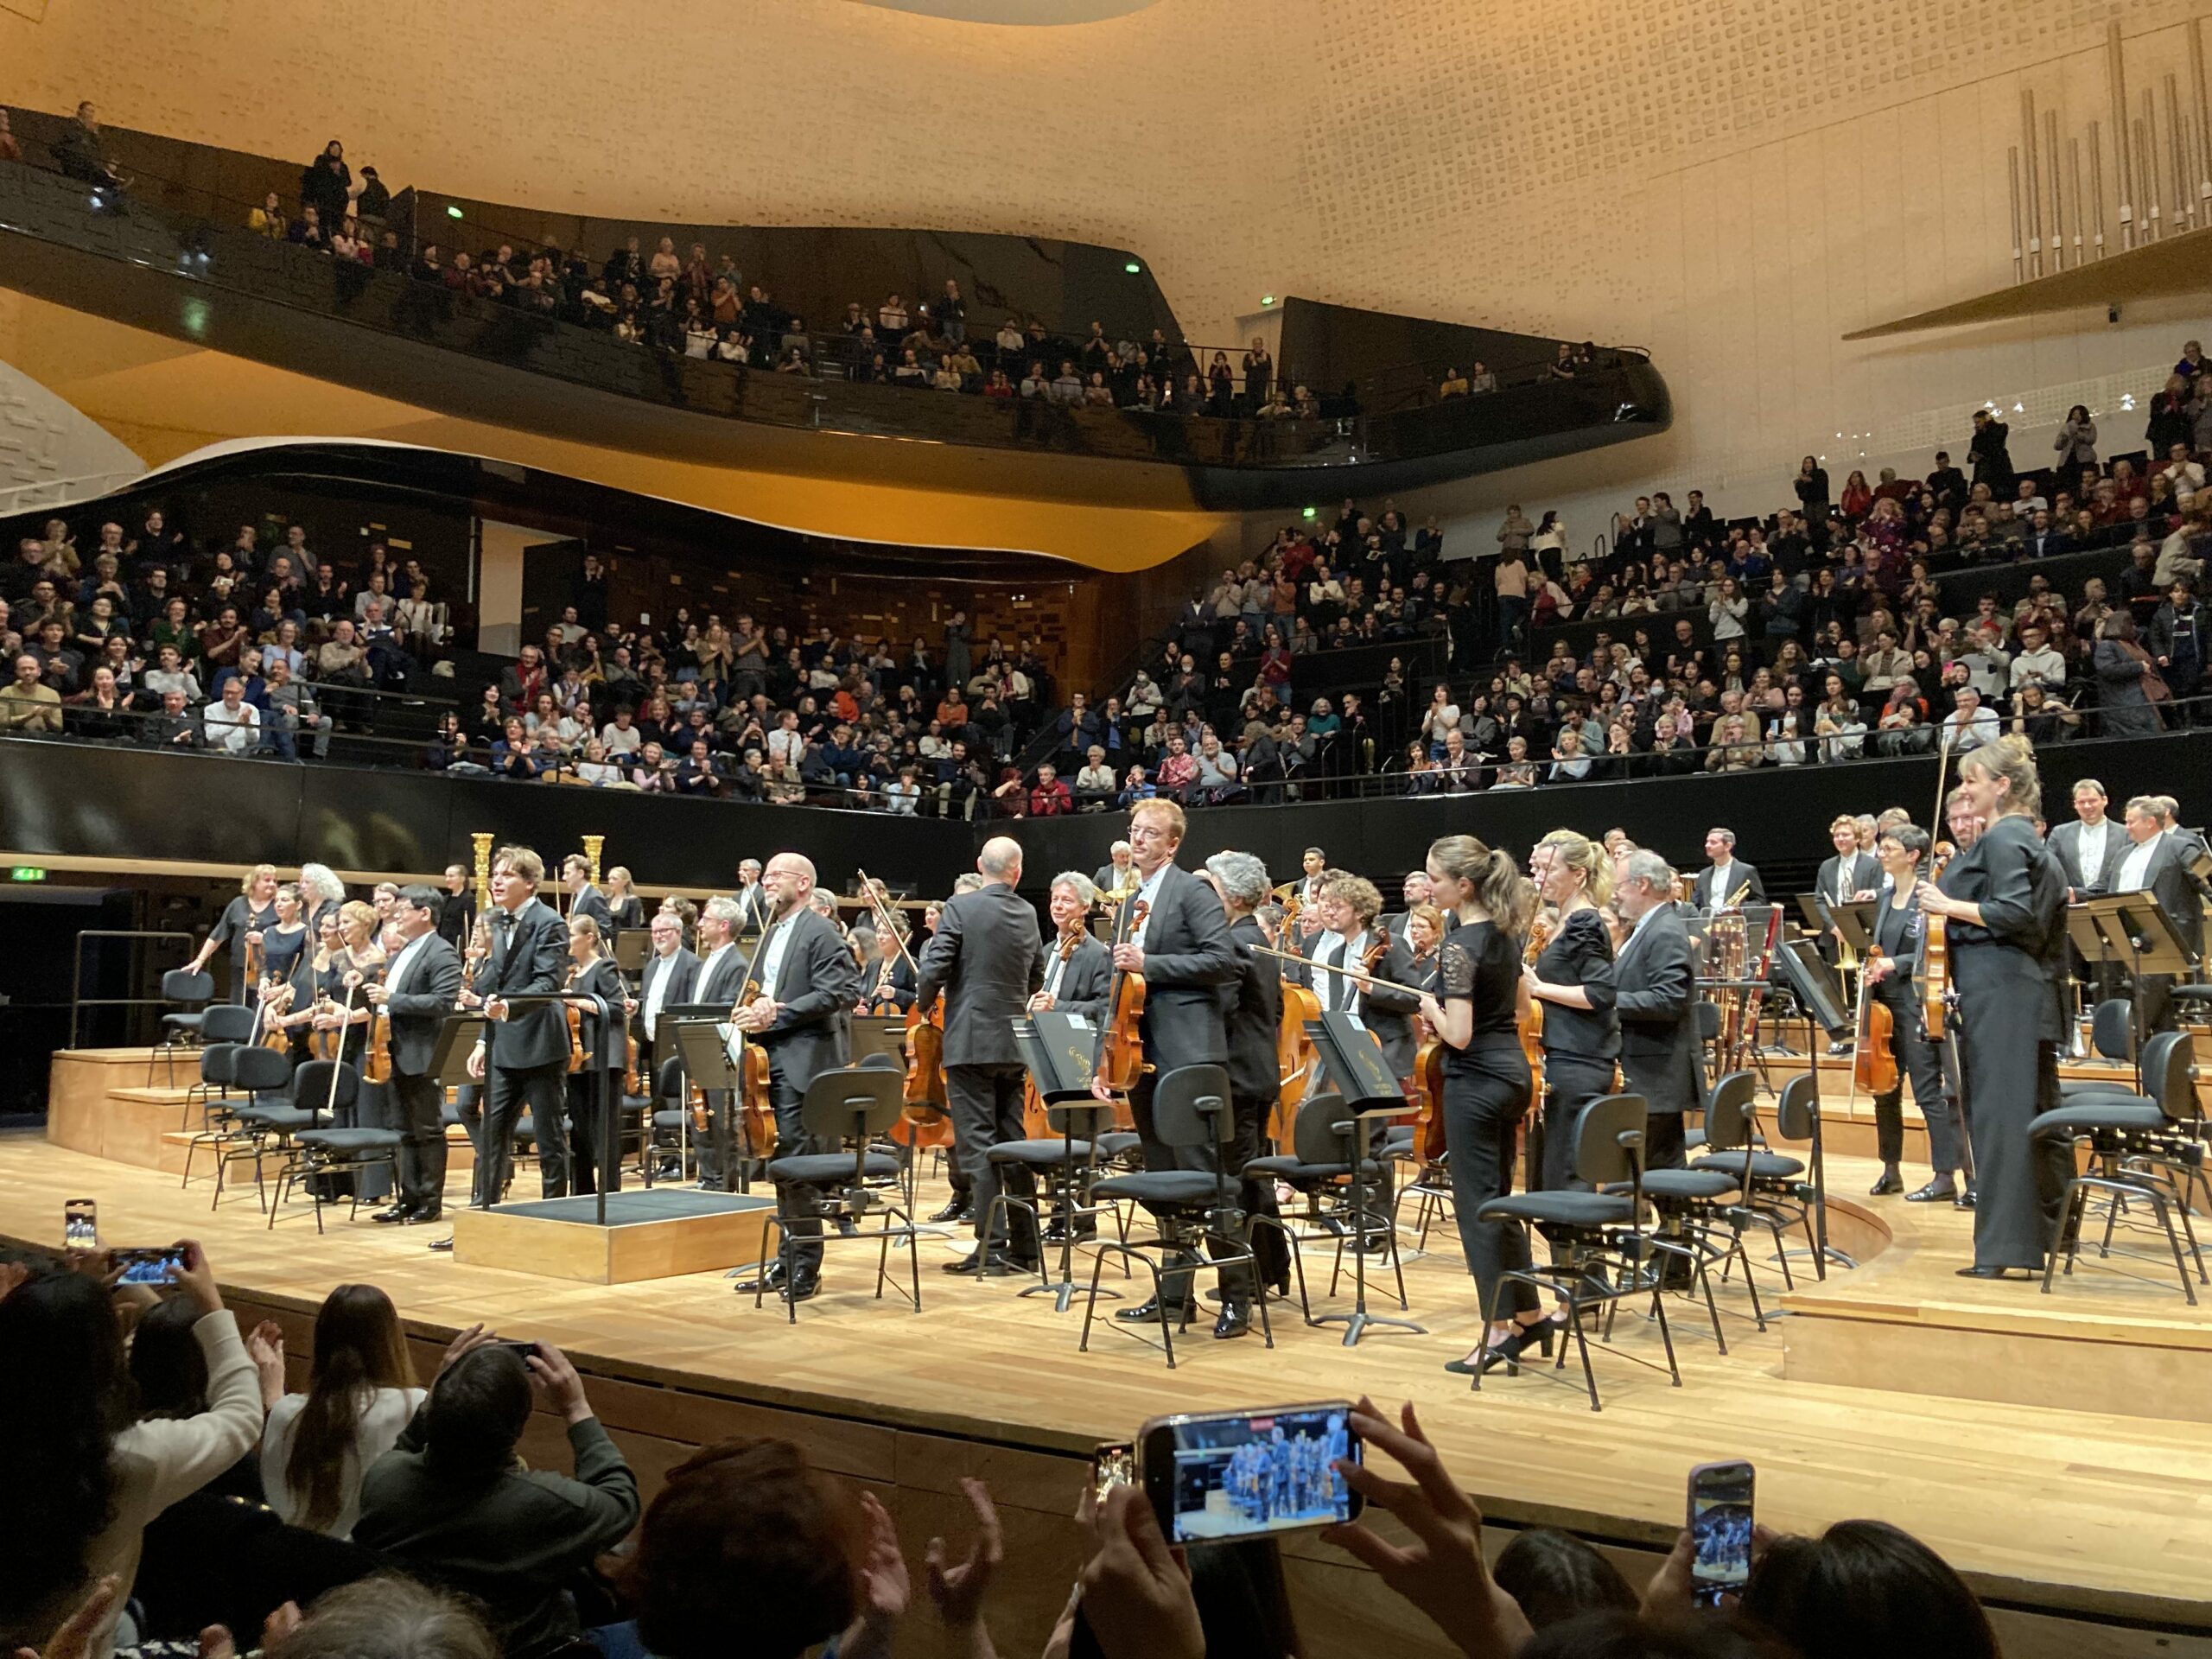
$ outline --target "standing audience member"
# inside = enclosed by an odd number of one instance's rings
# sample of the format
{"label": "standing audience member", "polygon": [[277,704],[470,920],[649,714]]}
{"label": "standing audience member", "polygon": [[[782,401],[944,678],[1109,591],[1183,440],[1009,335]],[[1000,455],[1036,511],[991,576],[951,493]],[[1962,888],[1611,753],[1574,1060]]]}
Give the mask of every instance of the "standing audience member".
{"label": "standing audience member", "polygon": [[261,1446],[262,1483],[267,1503],[288,1522],[337,1537],[348,1537],[358,1517],[363,1476],[394,1444],[426,1396],[416,1384],[404,1332],[389,1296],[372,1285],[348,1284],[333,1289],[317,1314],[307,1392],[271,1398]]}

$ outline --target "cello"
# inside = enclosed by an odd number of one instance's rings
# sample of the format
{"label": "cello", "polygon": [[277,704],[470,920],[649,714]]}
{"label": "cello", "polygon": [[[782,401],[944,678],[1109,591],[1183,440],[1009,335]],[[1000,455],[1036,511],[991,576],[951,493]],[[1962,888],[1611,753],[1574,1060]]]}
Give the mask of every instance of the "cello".
{"label": "cello", "polygon": [[726,1049],[738,1073],[738,1084],[734,1096],[734,1106],[742,1122],[748,1155],[765,1156],[776,1141],[776,1124],[771,1090],[771,1071],[766,1050],[756,1042],[746,1040],[747,1034],[735,1022],[738,1015],[763,993],[756,974],[767,939],[782,918],[771,916],[764,926],[734,1001],[725,1033]]}
{"label": "cello", "polygon": [[[888,1135],[896,1145],[918,1149],[950,1147],[955,1139],[949,1110],[943,1058],[944,1015],[942,995],[932,999],[931,1008],[923,1009],[918,995],[905,1010],[904,1045],[906,1062],[903,1096],[906,1107]],[[899,955],[919,983],[918,966],[891,920],[888,909],[874,879],[856,867],[856,874],[877,920],[879,941],[887,934],[897,945]],[[895,1004],[888,1012],[898,1013]]]}

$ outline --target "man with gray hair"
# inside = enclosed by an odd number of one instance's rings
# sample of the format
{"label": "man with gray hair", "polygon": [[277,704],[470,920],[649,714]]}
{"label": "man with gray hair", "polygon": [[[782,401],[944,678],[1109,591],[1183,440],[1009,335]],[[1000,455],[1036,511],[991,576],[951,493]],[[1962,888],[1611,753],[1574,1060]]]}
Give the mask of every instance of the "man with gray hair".
{"label": "man with gray hair", "polygon": [[1640,849],[1618,860],[1614,906],[1632,929],[1615,960],[1616,1010],[1621,1030],[1620,1063],[1628,1091],[1643,1095],[1647,1106],[1646,1162],[1649,1168],[1685,1167],[1684,1113],[1703,1108],[1704,1094],[1695,1012],[1695,975],[1688,935],[1673,905],[1674,871],[1657,854]]}
{"label": "man with gray hair", "polygon": [[977,1246],[969,1256],[944,1265],[948,1272],[981,1276],[995,1270],[1034,1268],[1039,1252],[1033,1211],[996,1206],[1002,1167],[1013,1196],[1034,1202],[1033,1178],[1026,1165],[995,1165],[988,1155],[995,1146],[1027,1138],[1023,1118],[1024,1068],[1012,1027],[1043,984],[1045,969],[1033,910],[1015,892],[1022,870],[1022,846],[1009,836],[995,836],[986,842],[978,856],[979,887],[949,899],[918,960],[914,1007],[925,1012],[943,992],[946,1090],[961,1166],[969,1178]]}
{"label": "man with gray hair", "polygon": [[1090,934],[1084,924],[1098,893],[1091,881],[1078,872],[1068,871],[1055,877],[1050,889],[1049,911],[1056,929],[1054,938],[1046,948],[1043,986],[1028,1001],[1031,1013],[1055,1009],[1084,1016],[1095,1023],[1103,1015],[1112,968],[1106,946]]}
{"label": "man with gray hair", "polygon": [[1109,848],[1109,862],[1099,868],[1090,880],[1100,893],[1108,894],[1123,891],[1135,885],[1137,879],[1133,873],[1131,844],[1125,839],[1116,839]]}

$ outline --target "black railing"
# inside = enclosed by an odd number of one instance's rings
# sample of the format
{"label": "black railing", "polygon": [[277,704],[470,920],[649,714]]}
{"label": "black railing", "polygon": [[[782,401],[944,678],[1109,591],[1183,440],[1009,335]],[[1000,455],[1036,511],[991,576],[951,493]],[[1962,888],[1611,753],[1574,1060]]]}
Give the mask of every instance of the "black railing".
{"label": "black railing", "polygon": [[[156,941],[181,941],[188,947],[195,938],[192,933],[172,930],[113,930],[87,929],[76,933],[73,950],[68,1047],[73,1051],[79,1046],[79,1010],[87,1007],[140,1007],[167,1005],[167,999],[161,996],[97,997],[83,994],[86,940],[125,939],[146,943]],[[141,950],[133,949],[134,978],[143,982],[144,957]]]}

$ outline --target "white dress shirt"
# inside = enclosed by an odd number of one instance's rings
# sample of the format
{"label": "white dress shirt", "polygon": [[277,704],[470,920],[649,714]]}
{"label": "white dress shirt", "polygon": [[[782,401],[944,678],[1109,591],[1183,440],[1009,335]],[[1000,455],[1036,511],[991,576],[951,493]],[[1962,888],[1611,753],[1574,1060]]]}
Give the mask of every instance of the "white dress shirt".
{"label": "white dress shirt", "polygon": [[2083,884],[2094,884],[2099,878],[2107,854],[2108,837],[2113,830],[2112,821],[2107,817],[2093,825],[2081,823],[2076,846]]}
{"label": "white dress shirt", "polygon": [[429,939],[436,936],[434,931],[408,941],[390,962],[384,982],[389,991],[397,991],[402,988],[404,974]]}
{"label": "white dress shirt", "polygon": [[[675,952],[671,951],[664,957],[658,954],[648,963],[645,976],[648,981],[641,1011],[643,1027],[649,1041],[653,1038],[658,1018],[673,974]],[[657,964],[659,969],[658,974],[652,970]]]}
{"label": "white dress shirt", "polygon": [[2164,837],[2164,831],[2133,846],[2121,859],[2115,883],[2115,892],[2130,893],[2144,890],[2149,887],[2148,873],[2152,861]]}

